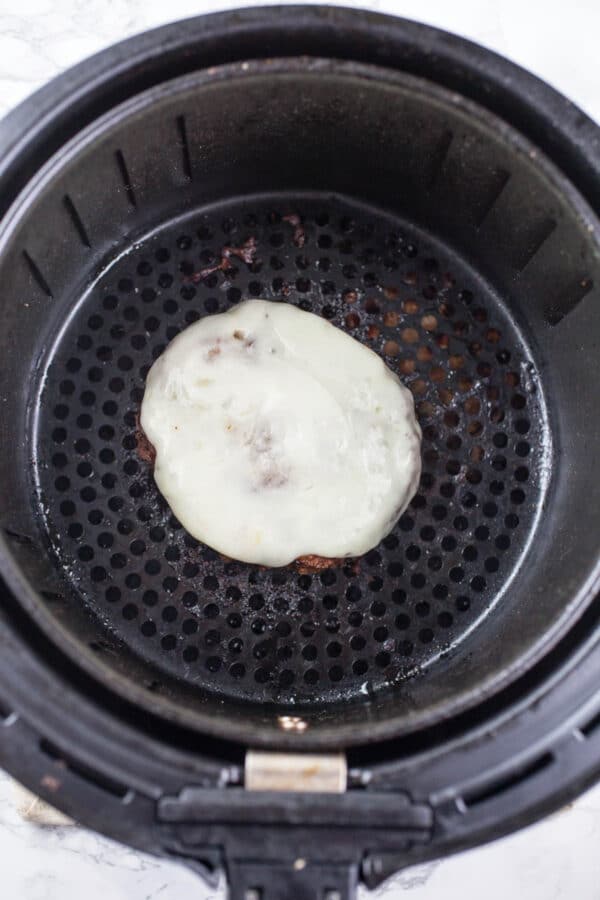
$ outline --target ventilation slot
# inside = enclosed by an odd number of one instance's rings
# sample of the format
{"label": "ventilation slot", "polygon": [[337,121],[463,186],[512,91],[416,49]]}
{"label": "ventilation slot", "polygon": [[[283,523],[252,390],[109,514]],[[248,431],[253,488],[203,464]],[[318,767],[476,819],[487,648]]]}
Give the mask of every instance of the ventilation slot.
{"label": "ventilation slot", "polygon": [[499,168],[495,170],[491,183],[486,200],[483,204],[476,222],[477,228],[481,228],[485,220],[495,206],[509,181],[510,177],[510,173],[503,169]]}
{"label": "ventilation slot", "polygon": [[12,530],[8,528],[4,528],[3,530],[6,535],[11,539],[11,541],[17,544],[27,546],[31,546],[33,543],[32,539],[28,536]]}
{"label": "ventilation slot", "polygon": [[555,230],[557,226],[555,221],[551,219],[544,219],[537,227],[534,232],[529,243],[529,247],[525,251],[520,260],[518,260],[515,266],[518,273],[521,273],[532,260]]}
{"label": "ventilation slot", "polygon": [[589,721],[578,729],[586,738],[590,738],[598,729],[600,726],[600,710]]}
{"label": "ventilation slot", "polygon": [[467,793],[463,795],[463,800],[466,807],[471,808],[516,788],[528,779],[538,774],[554,762],[554,757],[550,752],[539,757],[517,773],[508,776],[484,787]]}
{"label": "ventilation slot", "polygon": [[450,148],[453,138],[453,132],[449,130],[443,132],[432,155],[427,186],[430,191],[435,184],[439,176]]}
{"label": "ventilation slot", "polygon": [[176,120],[182,154],[182,162],[184,174],[188,181],[191,181],[193,177],[189,147],[187,136],[186,122],[184,115],[179,115]]}
{"label": "ventilation slot", "polygon": [[40,750],[54,761],[63,765],[70,771],[93,785],[97,788],[123,801],[130,795],[129,789],[117,782],[79,762],[75,761],[67,756],[52,744],[43,738],[40,742]]}
{"label": "ventilation slot", "polygon": [[121,150],[117,150],[115,153],[115,157],[119,170],[125,191],[130,204],[132,207],[136,207],[136,200],[125,159]]}
{"label": "ventilation slot", "polygon": [[46,280],[37,265],[27,251],[23,250],[23,257],[29,269],[32,276],[40,288],[48,297],[53,298],[53,294]]}
{"label": "ventilation slot", "polygon": [[66,210],[84,246],[90,248],[91,244],[86,231],[85,227],[73,202],[69,196],[66,194],[63,198],[63,202]]}
{"label": "ventilation slot", "polygon": [[571,286],[567,291],[563,292],[563,297],[558,301],[547,309],[546,314],[547,320],[551,326],[557,326],[568,314],[574,310],[583,299],[594,287],[594,283],[592,279],[588,277],[584,277]]}

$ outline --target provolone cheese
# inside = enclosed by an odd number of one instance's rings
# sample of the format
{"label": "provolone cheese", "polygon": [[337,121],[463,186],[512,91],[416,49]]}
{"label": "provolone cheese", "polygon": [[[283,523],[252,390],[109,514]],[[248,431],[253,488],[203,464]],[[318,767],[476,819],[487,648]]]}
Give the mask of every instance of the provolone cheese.
{"label": "provolone cheese", "polygon": [[416,421],[412,396],[376,354],[322,318],[285,303],[251,300],[234,307],[227,313],[205,317],[177,336],[149,371],[141,414],[141,426],[156,450],[154,479],[179,520],[191,535],[230,558],[270,566],[283,566],[302,556],[357,557],[375,546],[391,529],[417,489],[420,472],[420,430]]}

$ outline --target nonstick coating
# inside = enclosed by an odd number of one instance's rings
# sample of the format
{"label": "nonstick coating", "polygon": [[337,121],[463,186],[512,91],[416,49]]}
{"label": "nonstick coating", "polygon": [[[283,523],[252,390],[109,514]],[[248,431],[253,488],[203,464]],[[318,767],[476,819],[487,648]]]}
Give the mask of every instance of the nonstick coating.
{"label": "nonstick coating", "polygon": [[[64,652],[111,690],[166,720],[247,744],[337,746],[397,735],[445,719],[521,675],[564,631],[589,600],[597,562],[595,444],[593,371],[584,361],[593,344],[598,262],[595,219],[583,200],[538,149],[482,109],[421,79],[360,64],[302,58],[248,62],[208,70],[167,82],[113,109],[74,138],[42,169],[2,223],[0,259],[5,315],[0,480],[7,498],[2,523],[9,547],[3,570],[38,624]],[[139,448],[136,427],[147,369],[174,335],[193,320],[254,296],[298,304],[326,317],[376,350],[413,390],[423,433],[423,475],[417,495],[389,538],[361,559],[319,574],[262,569],[222,559],[187,536],[165,506]],[[193,276],[219,261],[224,247],[240,247],[251,237],[257,242],[253,263],[230,255],[231,268]]]}
{"label": "nonstick coating", "polygon": [[[224,204],[166,227],[127,253],[101,277],[78,307],[48,358],[38,416],[36,474],[45,524],[56,558],[83,603],[133,650],[157,668],[153,690],[161,690],[161,670],[223,697],[262,702],[322,704],[369,695],[420,671],[447,652],[492,609],[531,535],[543,493],[543,462],[549,453],[541,393],[532,356],[497,300],[452,253],[394,219],[327,196],[307,198],[279,197]],[[391,534],[364,557],[315,575],[292,568],[266,569],[223,559],[185,532],[159,493],[148,461],[139,449],[138,417],[148,368],[176,334],[199,317],[224,311],[247,297],[264,297],[294,304],[325,317],[378,352],[412,390],[423,435],[423,470],[419,491]],[[256,242],[255,261],[249,265],[236,258],[226,272],[209,273],[196,286],[190,276],[220,261],[223,246],[241,246],[252,237]]]}

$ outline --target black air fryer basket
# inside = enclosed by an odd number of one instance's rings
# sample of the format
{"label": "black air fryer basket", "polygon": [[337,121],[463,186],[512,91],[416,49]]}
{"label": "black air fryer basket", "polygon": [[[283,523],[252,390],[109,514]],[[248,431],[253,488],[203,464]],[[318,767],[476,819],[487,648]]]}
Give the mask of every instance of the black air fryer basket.
{"label": "black air fryer basket", "polygon": [[[599,130],[578,109],[527,73],[464,40],[409,22],[343,9],[291,7],[251,9],[177,23],[113,47],[58,78],[6,118],[0,132],[0,277],[2,306],[0,408],[0,567],[0,763],[17,778],[80,822],[144,850],[183,859],[213,881],[225,870],[234,900],[353,897],[359,880],[374,887],[396,869],[504,834],[555,808],[596,779],[600,765],[600,671],[597,588],[600,521],[600,439],[597,366],[600,351]],[[186,534],[158,492],[137,426],[146,373],[170,340],[189,324],[252,296],[287,302],[322,315],[379,353],[412,390],[423,433],[423,473],[417,494],[389,537],[363,558],[326,570],[264,569],[224,559]]]}

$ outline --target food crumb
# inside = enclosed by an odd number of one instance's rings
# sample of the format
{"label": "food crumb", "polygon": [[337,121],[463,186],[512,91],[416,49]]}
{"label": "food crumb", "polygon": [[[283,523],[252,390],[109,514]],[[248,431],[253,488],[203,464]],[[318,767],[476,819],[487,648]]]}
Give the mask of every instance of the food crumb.
{"label": "food crumb", "polygon": [[41,781],[41,785],[48,790],[53,792],[57,792],[61,786],[61,780],[50,774],[47,774],[42,777]]}
{"label": "food crumb", "polygon": [[296,214],[289,214],[282,217],[282,221],[286,222],[294,227],[293,241],[296,246],[300,248],[304,246],[306,238],[304,229],[302,225],[300,217]]}

